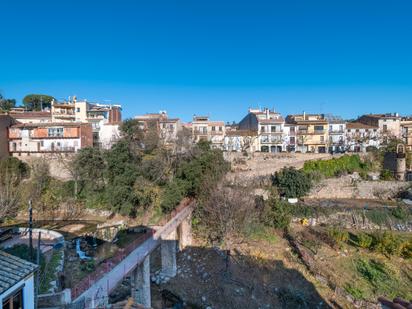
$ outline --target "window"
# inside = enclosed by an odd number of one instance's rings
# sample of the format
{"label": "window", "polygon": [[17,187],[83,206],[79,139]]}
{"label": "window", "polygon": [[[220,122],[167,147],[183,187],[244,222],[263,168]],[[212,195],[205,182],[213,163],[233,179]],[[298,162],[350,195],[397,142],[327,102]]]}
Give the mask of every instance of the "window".
{"label": "window", "polygon": [[215,131],[215,126],[212,126],[212,131]]}
{"label": "window", "polygon": [[223,131],[223,127],[221,125],[219,128],[220,133],[221,132]]}
{"label": "window", "polygon": [[80,108],[78,106],[77,111],[78,114],[80,112]]}
{"label": "window", "polygon": [[265,127],[263,126],[261,126],[261,132],[265,132]]}
{"label": "window", "polygon": [[261,142],[264,143],[268,143],[269,141],[269,136],[264,135],[262,136],[261,137]]}
{"label": "window", "polygon": [[342,132],[343,132],[344,128],[343,130],[343,125],[340,125],[339,127],[339,131]]}
{"label": "window", "polygon": [[49,128],[48,131],[48,136],[51,137],[63,137],[63,128]]}
{"label": "window", "polygon": [[21,288],[19,291],[10,296],[4,300],[2,305],[3,309],[23,309],[23,291]]}
{"label": "window", "polygon": [[333,131],[333,126],[331,124],[329,127],[329,131]]}
{"label": "window", "polygon": [[387,125],[383,125],[383,132],[387,132]]}
{"label": "window", "polygon": [[324,130],[324,126],[314,126],[314,130],[317,131],[323,131]]}
{"label": "window", "polygon": [[290,132],[293,133],[295,132],[295,127],[290,127]]}
{"label": "window", "polygon": [[276,126],[271,126],[271,132],[276,132],[277,130],[276,131]]}
{"label": "window", "polygon": [[324,136],[320,136],[320,142],[322,142],[323,144],[324,140]]}
{"label": "window", "polygon": [[290,137],[290,144],[295,144],[295,137]]}

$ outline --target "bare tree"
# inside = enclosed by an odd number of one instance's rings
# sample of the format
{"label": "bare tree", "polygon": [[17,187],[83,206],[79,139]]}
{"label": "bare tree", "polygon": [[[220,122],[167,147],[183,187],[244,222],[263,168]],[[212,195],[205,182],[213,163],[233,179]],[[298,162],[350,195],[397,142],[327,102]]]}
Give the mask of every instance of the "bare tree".
{"label": "bare tree", "polygon": [[202,214],[203,225],[207,230],[210,240],[219,242],[224,241],[230,249],[232,236],[239,236],[247,225],[252,223],[256,216],[255,202],[255,198],[250,189],[246,187],[236,186],[229,186],[220,186],[211,191],[207,200],[203,205]]}
{"label": "bare tree", "polygon": [[1,174],[0,187],[0,221],[4,218],[16,215],[18,210],[21,196],[20,190],[19,177],[9,172],[7,169],[2,176]]}

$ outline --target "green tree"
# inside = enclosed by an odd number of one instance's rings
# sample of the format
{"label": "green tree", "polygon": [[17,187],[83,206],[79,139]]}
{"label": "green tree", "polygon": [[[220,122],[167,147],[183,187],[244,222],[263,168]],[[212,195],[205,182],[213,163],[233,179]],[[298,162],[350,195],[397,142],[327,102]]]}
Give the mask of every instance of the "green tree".
{"label": "green tree", "polygon": [[91,147],[87,147],[80,150],[76,156],[73,163],[76,174],[81,182],[84,188],[89,189],[96,191],[102,190],[105,184],[104,177],[106,166],[102,153],[99,149]]}
{"label": "green tree", "polygon": [[26,95],[23,99],[23,105],[29,110],[39,111],[43,108],[51,108],[51,104],[54,99],[52,96],[40,94],[28,94],[30,95]]}
{"label": "green tree", "polygon": [[0,93],[0,111],[9,111],[10,109],[15,107],[16,101],[15,99],[8,99],[4,98]]}
{"label": "green tree", "polygon": [[275,173],[272,177],[272,181],[274,185],[278,188],[280,195],[287,198],[298,198],[303,196],[308,193],[312,185],[310,177],[304,172],[291,167],[287,168],[284,168],[280,171]]}

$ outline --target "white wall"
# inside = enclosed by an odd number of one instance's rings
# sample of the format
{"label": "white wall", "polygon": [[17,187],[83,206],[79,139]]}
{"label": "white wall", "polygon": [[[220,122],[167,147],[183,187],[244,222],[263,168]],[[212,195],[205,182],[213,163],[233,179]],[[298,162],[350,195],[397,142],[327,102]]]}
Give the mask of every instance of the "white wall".
{"label": "white wall", "polygon": [[34,274],[31,275],[31,276],[13,286],[0,296],[0,309],[2,309],[3,300],[7,299],[9,295],[15,294],[13,293],[17,291],[23,286],[24,286],[23,291],[23,298],[24,308],[27,309],[34,309]]}
{"label": "white wall", "polygon": [[106,125],[101,125],[99,132],[99,138],[101,145],[103,149],[110,149],[115,142],[120,138],[119,125],[112,125],[104,124]]}

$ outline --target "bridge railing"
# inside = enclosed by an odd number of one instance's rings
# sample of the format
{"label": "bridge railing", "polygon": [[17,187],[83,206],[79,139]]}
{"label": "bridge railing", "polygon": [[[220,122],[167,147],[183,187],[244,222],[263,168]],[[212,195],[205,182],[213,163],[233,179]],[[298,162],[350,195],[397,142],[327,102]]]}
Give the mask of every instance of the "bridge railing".
{"label": "bridge railing", "polygon": [[[150,230],[134,240],[124,248],[119,249],[117,253],[112,257],[104,261],[104,262],[97,266],[95,270],[87,276],[82,279],[76,286],[71,288],[71,299],[73,300],[77,299],[80,295],[90,288],[96,282],[102,278],[107,273],[113,269],[141,244],[154,235],[155,230],[151,229]],[[174,217],[180,212],[188,206],[193,200],[186,198],[181,201],[181,203],[167,216],[168,220]]]}

